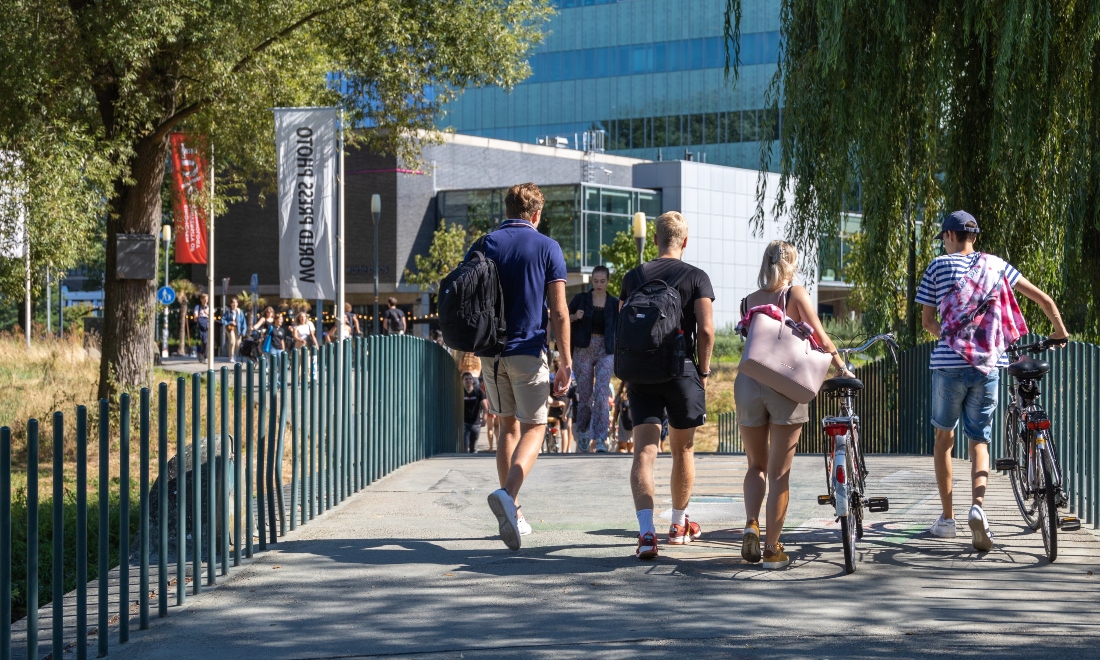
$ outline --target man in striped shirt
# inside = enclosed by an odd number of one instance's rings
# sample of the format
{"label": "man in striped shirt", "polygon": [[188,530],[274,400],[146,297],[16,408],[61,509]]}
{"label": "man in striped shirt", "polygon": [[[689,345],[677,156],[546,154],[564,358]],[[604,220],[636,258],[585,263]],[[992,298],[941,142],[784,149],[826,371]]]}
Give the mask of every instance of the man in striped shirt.
{"label": "man in striped shirt", "polygon": [[[955,428],[961,418],[963,432],[969,440],[972,465],[972,504],[967,525],[972,529],[974,548],[985,553],[992,548],[991,533],[983,505],[990,463],[988,445],[992,438],[992,420],[998,406],[999,369],[984,374],[965,360],[941,338],[931,357],[933,407],[931,423],[935,428],[935,469],[942,506],[942,514],[929,530],[934,536],[952,539],[956,534],[952,494],[952,470],[951,455],[955,439]],[[955,211],[944,218],[941,233],[936,237],[943,240],[945,254],[933,260],[924,274],[915,301],[923,305],[922,326],[937,338],[941,336],[941,319],[937,318],[940,304],[951,292],[957,282],[967,274],[981,256],[973,247],[980,234],[977,220],[965,211]],[[1003,274],[1012,288],[1038,304],[1054,327],[1053,339],[1066,338],[1068,334],[1054,301],[1009,264]],[[1002,355],[997,367],[1008,367],[1007,355]]]}

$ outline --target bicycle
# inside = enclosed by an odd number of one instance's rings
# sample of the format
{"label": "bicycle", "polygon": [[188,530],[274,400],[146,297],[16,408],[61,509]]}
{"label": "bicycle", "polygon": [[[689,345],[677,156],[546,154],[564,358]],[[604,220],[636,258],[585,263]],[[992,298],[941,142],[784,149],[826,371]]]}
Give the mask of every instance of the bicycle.
{"label": "bicycle", "polygon": [[557,424],[557,420],[549,419],[546,425],[542,453],[560,453],[561,449],[559,438],[559,430]]}
{"label": "bicycle", "polygon": [[1006,457],[995,460],[995,469],[1008,472],[1016,501],[1026,524],[1032,530],[1040,529],[1049,561],[1054,562],[1057,556],[1058,530],[1071,531],[1080,529],[1080,520],[1074,516],[1058,517],[1058,509],[1068,506],[1068,499],[1063,489],[1056,447],[1051,432],[1051,422],[1046,412],[1037,401],[1040,395],[1039,384],[1050,369],[1049,363],[1029,357],[1026,353],[1039,353],[1053,346],[1065,345],[1066,339],[1048,339],[1029,344],[1013,344],[1006,349],[1011,361],[1007,371],[1012,379],[1004,421]]}
{"label": "bicycle", "polygon": [[[864,384],[858,378],[836,377],[823,382],[821,392],[840,400],[841,416],[827,416],[821,421],[829,444],[825,456],[827,494],[818,497],[818,504],[834,506],[841,528],[845,570],[848,575],[856,571],[857,543],[863,536],[864,508],[871,512],[885,512],[889,510],[888,497],[865,497],[865,484],[868,472],[862,451],[859,418],[855,411],[854,400]],[[898,346],[892,333],[874,336],[858,347],[838,349],[848,371],[853,371],[850,360],[851,354],[864,352],[880,341],[887,345],[896,364]]]}

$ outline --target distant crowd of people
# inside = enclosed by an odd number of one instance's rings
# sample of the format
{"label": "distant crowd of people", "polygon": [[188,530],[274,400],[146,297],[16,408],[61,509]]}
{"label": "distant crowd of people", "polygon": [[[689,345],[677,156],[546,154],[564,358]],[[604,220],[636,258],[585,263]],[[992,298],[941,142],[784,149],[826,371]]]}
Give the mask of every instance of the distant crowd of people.
{"label": "distant crowd of people", "polygon": [[[231,363],[237,362],[238,358],[255,358],[262,354],[272,354],[304,347],[314,347],[337,340],[341,323],[346,337],[356,337],[364,334],[359,317],[353,312],[351,304],[345,302],[343,314],[318,336],[318,329],[311,317],[309,307],[304,307],[278,311],[272,306],[266,306],[251,326],[237,298],[230,298],[219,319],[225,330],[225,351]],[[203,358],[211,348],[212,314],[208,295],[203,292],[193,310],[199,345],[196,356]],[[408,327],[405,313],[398,307],[396,298],[389,297],[387,307],[381,317],[381,331],[383,335],[404,335]]]}

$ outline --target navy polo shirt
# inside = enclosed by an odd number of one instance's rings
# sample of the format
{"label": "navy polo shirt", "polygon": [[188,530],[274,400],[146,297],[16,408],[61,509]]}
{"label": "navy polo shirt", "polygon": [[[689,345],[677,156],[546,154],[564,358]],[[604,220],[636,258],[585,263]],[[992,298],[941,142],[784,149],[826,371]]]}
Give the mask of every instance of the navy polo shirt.
{"label": "navy polo shirt", "polygon": [[486,236],[484,241],[486,255],[496,263],[501,283],[507,328],[507,339],[503,356],[520,355],[539,355],[547,345],[547,328],[549,320],[547,305],[547,287],[551,282],[566,281],[567,275],[564,256],[558,243],[549,237],[540,233],[530,222],[519,219],[507,219],[497,229]]}

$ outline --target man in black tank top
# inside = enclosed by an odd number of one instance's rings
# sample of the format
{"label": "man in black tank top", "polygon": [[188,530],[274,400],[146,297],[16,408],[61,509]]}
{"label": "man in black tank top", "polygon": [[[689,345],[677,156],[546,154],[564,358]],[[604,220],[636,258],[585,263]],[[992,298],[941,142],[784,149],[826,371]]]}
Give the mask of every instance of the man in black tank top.
{"label": "man in black tank top", "polygon": [[668,212],[657,218],[655,239],[660,257],[630,271],[624,276],[621,299],[625,301],[632,292],[651,280],[658,279],[678,290],[682,304],[680,328],[684,331],[686,362],[682,376],[657,384],[628,384],[630,417],[634,424],[634,460],[631,472],[631,486],[639,524],[639,545],[636,554],[640,559],[655,559],[658,553],[655,526],[653,520],[654,492],[653,464],[658,452],[662,421],[668,417],[673,465],[671,480],[673,510],[668,542],[672,544],[690,543],[702,533],[699,525],[689,520],[686,512],[692,491],[694,475],[693,444],[695,429],[704,424],[706,407],[705,390],[714,338],[713,311],[714,292],[708,275],[700,269],[680,260],[687,243],[687,222],[679,212]]}

